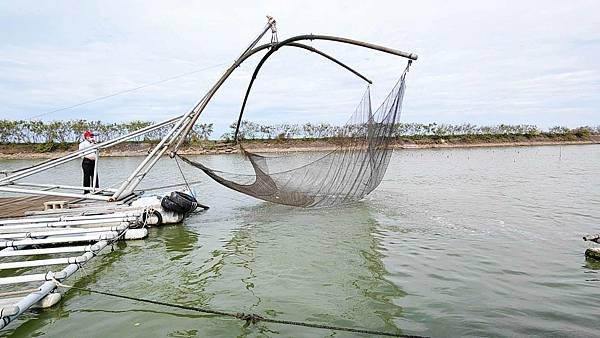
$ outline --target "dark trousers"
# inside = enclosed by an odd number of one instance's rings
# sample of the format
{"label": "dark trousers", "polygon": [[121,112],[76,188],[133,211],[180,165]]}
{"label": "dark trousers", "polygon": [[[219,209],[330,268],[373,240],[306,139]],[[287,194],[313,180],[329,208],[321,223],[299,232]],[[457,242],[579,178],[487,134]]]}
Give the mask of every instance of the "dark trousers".
{"label": "dark trousers", "polygon": [[[95,166],[95,160],[91,160],[87,158],[84,158],[82,163],[83,175],[83,186],[86,187],[91,187],[93,182],[93,178]],[[97,173],[96,176],[96,186],[94,187],[98,188],[99,186],[99,181]],[[90,190],[84,190],[84,194],[86,194],[90,192]]]}

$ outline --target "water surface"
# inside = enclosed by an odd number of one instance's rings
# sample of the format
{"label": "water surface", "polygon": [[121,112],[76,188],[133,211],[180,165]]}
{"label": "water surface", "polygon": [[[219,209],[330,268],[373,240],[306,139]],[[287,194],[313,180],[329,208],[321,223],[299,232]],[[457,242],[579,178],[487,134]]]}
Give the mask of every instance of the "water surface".
{"label": "water surface", "polygon": [[[190,217],[184,224],[152,229],[148,239],[117,244],[114,252],[107,250],[68,282],[79,286],[194,306],[237,312],[254,312],[269,317],[426,336],[595,336],[599,329],[597,302],[600,297],[600,264],[585,260],[583,253],[588,246],[580,236],[600,231],[600,145],[428,150],[401,150],[394,153],[389,169],[380,187],[364,200],[352,206],[312,210],[280,206],[249,198],[215,184],[201,173],[183,164],[188,180],[203,180],[196,188],[202,202],[212,207],[208,212]],[[167,336],[171,337],[248,336],[326,337],[334,335],[333,331],[268,324],[245,326],[241,321],[155,306],[70,290],[56,307],[27,313],[4,331],[10,336],[104,337],[109,336]],[[136,166],[142,158],[103,158],[100,163],[100,178],[102,185],[114,185]],[[143,184],[147,187],[183,182],[176,165],[165,158]],[[236,172],[249,165],[235,155],[196,157],[208,166]],[[48,173],[63,183],[77,184],[80,164],[74,163]],[[0,161],[2,169],[27,165],[35,161]],[[45,181],[48,176],[41,175],[30,180]],[[350,337],[356,335],[338,332],[334,336]]]}

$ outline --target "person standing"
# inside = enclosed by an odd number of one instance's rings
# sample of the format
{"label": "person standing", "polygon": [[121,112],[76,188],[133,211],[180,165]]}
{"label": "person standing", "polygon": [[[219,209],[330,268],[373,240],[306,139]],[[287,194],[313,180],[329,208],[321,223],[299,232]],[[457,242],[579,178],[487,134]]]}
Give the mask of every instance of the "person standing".
{"label": "person standing", "polygon": [[[96,150],[83,157],[82,165],[83,173],[83,187],[91,187],[95,179],[93,178],[96,165]],[[93,132],[89,131],[85,131],[83,134],[84,140],[79,145],[79,150],[86,149],[92,147],[96,143]],[[99,188],[99,180],[96,172],[95,188]],[[84,190],[84,194],[88,194],[91,190]]]}

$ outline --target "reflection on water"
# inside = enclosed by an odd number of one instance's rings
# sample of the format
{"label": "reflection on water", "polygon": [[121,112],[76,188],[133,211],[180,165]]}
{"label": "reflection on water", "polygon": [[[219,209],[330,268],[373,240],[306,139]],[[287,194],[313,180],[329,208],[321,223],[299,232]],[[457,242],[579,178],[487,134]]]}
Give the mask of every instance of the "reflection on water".
{"label": "reflection on water", "polygon": [[[241,220],[242,226],[234,230],[232,236],[217,253],[218,259],[222,261],[220,273],[231,281],[225,284],[219,279],[207,285],[206,291],[212,294],[212,303],[228,308],[243,306],[243,311],[264,314],[285,319],[293,319],[332,325],[357,326],[394,332],[400,332],[391,319],[401,315],[402,309],[392,302],[405,294],[400,288],[385,279],[387,273],[381,259],[380,243],[373,235],[378,225],[369,212],[369,208],[361,204],[352,207],[328,210],[303,210],[268,204],[261,204],[255,208],[246,208],[246,216]],[[287,335],[293,335],[294,329],[280,327],[277,332]]]}
{"label": "reflection on water", "polygon": [[170,226],[167,228],[161,228],[157,229],[156,235],[162,237],[164,241],[166,252],[173,252],[181,254],[171,258],[172,260],[176,260],[186,256],[191,251],[195,248],[198,240],[198,235],[195,233],[190,231],[184,227],[176,226]]}
{"label": "reflection on water", "polygon": [[[592,258],[587,258],[586,256],[584,267],[591,270],[596,270],[600,270],[600,261]],[[596,273],[595,271],[592,273]],[[591,272],[593,271],[589,271]]]}

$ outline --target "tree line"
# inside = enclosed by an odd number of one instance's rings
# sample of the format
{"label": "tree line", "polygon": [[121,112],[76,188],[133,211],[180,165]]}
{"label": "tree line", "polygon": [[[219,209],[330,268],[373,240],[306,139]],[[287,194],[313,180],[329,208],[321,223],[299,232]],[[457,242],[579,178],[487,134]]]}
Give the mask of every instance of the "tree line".
{"label": "tree line", "polygon": [[[152,125],[154,122],[136,120],[128,122],[118,123],[105,123],[101,121],[89,121],[81,119],[82,120],[54,121],[45,122],[34,120],[0,120],[0,143],[68,143],[79,142],[83,140],[83,132],[89,130],[94,132],[98,141],[103,141],[113,139]],[[195,140],[206,140],[213,133],[213,123],[209,124],[196,124],[193,129],[190,135],[190,139]],[[158,129],[139,136],[133,139],[133,141],[157,141],[163,138],[167,133],[171,129],[172,125],[167,125]]]}
{"label": "tree line", "polygon": [[[586,126],[571,129],[563,126],[557,126],[543,130],[534,125],[523,124],[519,125],[502,124],[491,126],[480,126],[468,123],[459,125],[431,123],[427,124],[419,123],[398,123],[393,126],[392,134],[393,138],[412,137],[427,137],[436,136],[443,137],[465,135],[519,135],[534,136],[542,134],[562,135],[571,134],[582,136],[593,134],[600,134],[600,126]],[[280,139],[301,138],[308,139],[333,138],[342,135],[351,135],[364,133],[364,129],[362,124],[338,126],[327,123],[286,124],[288,123],[265,125],[243,120],[238,131],[238,139]],[[237,123],[233,123],[229,126],[230,131],[222,135],[220,139],[229,140],[233,139]]]}
{"label": "tree line", "polygon": [[[153,124],[148,121],[133,121],[121,123],[105,123],[101,121],[74,120],[45,122],[41,121],[18,120],[0,120],[0,143],[70,143],[82,141],[82,135],[85,130],[91,130],[95,132],[99,141],[107,140],[122,136]],[[394,127],[392,134],[394,138],[411,137],[443,137],[463,135],[519,135],[534,136],[542,133],[556,135],[573,134],[579,136],[584,136],[592,134],[600,134],[600,126],[587,126],[576,128],[570,128],[558,126],[543,130],[534,125],[523,124],[519,125],[502,124],[491,126],[480,126],[468,123],[459,125],[431,123],[427,124],[417,123],[397,123]],[[352,125],[341,126],[327,123],[317,123],[295,124],[288,123],[272,124],[261,124],[249,121],[242,121],[238,137],[242,139],[311,139],[332,138],[342,134],[347,135],[352,133]],[[196,124],[189,136],[189,140],[194,141],[208,140],[214,131],[213,123],[207,124]],[[168,125],[138,137],[132,141],[157,141],[164,137],[172,125]],[[221,140],[229,141],[233,139],[236,124],[232,123],[229,127],[229,131],[220,136]],[[360,129],[361,125],[356,125],[356,130]]]}

